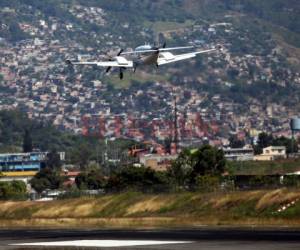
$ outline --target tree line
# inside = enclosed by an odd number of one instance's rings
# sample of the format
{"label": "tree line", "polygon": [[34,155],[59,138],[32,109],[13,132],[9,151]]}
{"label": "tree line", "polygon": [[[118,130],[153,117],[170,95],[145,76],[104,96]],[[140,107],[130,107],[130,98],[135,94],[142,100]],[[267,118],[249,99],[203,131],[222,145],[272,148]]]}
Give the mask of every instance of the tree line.
{"label": "tree line", "polygon": [[[119,192],[129,190],[133,190],[147,192],[164,192],[178,190],[193,190],[202,185],[204,179],[209,180],[213,180],[219,183],[222,178],[226,163],[223,151],[209,145],[205,145],[195,150],[186,149],[180,153],[179,157],[173,161],[170,167],[165,171],[156,171],[148,167],[129,165],[120,167],[108,175],[104,175],[100,168],[92,168],[82,172],[76,177],[75,181],[77,190],[89,190],[102,189],[108,192]],[[31,181],[31,185],[37,192],[41,192],[47,189],[68,189],[68,187],[63,185],[67,179],[66,177],[61,175],[61,170],[53,165],[52,167],[48,166],[41,170]]]}

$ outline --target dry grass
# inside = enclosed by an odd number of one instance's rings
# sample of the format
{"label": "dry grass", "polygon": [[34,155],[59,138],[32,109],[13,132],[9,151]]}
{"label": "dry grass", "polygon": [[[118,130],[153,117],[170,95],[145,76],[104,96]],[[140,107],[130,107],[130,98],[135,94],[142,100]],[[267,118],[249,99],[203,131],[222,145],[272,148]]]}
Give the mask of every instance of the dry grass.
{"label": "dry grass", "polygon": [[146,200],[143,200],[134,204],[127,208],[126,215],[132,215],[142,213],[152,212],[156,212],[160,211],[162,207],[164,207],[168,205],[174,201],[173,197],[167,196],[155,195],[157,196],[150,197]]}
{"label": "dry grass", "polygon": [[[300,190],[277,189],[279,190],[271,190],[239,192],[234,192],[226,194],[218,193],[187,193],[156,195],[146,195],[138,193],[127,193],[115,195],[109,195],[98,198],[85,198],[53,201],[51,202],[0,202],[0,228],[13,227],[40,227],[57,228],[66,227],[70,228],[83,227],[88,227],[97,228],[101,227],[120,228],[138,228],[167,227],[211,225],[287,225],[291,226],[300,224],[300,219],[297,215],[300,195]],[[284,214],[274,214],[280,205],[291,202],[296,201],[295,206],[287,209],[289,213],[289,217],[284,217]]]}
{"label": "dry grass", "polygon": [[236,206],[242,202],[247,202],[252,201],[257,199],[263,195],[264,191],[250,191],[248,192],[235,192],[222,196],[222,195],[211,199],[211,206],[215,209],[220,209],[229,208],[235,206]]}
{"label": "dry grass", "polygon": [[295,201],[296,199],[300,198],[300,192],[298,191],[289,191],[286,189],[279,189],[267,193],[259,199],[258,203],[256,205],[256,209],[258,210],[262,210],[275,205],[279,206],[279,205],[291,202],[291,201]]}

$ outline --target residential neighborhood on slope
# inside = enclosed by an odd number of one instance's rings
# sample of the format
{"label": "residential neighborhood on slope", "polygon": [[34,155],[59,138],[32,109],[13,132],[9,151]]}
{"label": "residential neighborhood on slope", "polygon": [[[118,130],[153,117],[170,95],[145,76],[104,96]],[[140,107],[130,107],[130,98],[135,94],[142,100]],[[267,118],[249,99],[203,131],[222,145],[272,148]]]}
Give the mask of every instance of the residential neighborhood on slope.
{"label": "residential neighborhood on slope", "polygon": [[[295,89],[300,83],[300,74],[287,65],[283,50],[267,32],[261,33],[263,42],[251,42],[251,48],[245,48],[246,54],[237,49],[237,44],[243,44],[253,36],[249,30],[244,30],[236,24],[233,16],[224,16],[223,22],[219,21],[208,23],[195,22],[183,27],[160,31],[160,35],[167,39],[179,39],[181,43],[192,44],[202,48],[207,48],[222,43],[224,51],[203,56],[193,61],[170,68],[162,67],[156,72],[145,72],[142,68],[136,77],[131,72],[127,73],[132,82],[124,87],[114,74],[105,77],[103,69],[86,67],[82,68],[71,68],[64,64],[65,58],[73,58],[94,60],[107,58],[106,54],[115,55],[120,48],[129,49],[126,35],[136,31],[136,27],[124,22],[120,28],[125,34],[116,36],[112,30],[99,34],[93,30],[88,32],[76,22],[63,21],[53,16],[45,16],[37,11],[34,22],[21,21],[17,24],[20,30],[28,35],[27,39],[12,43],[2,36],[0,40],[0,64],[1,76],[0,109],[19,109],[27,113],[31,118],[49,121],[59,128],[86,135],[91,134],[101,137],[131,138],[140,141],[149,140],[156,142],[174,138],[175,128],[174,97],[177,103],[177,127],[178,139],[183,146],[192,145],[206,141],[213,145],[228,145],[231,134],[248,143],[253,142],[261,130],[270,132],[277,136],[290,136],[289,121],[291,117],[298,116],[297,95],[289,86],[293,85]],[[79,22],[86,22],[99,28],[111,25],[107,11],[98,7],[87,7],[80,5],[74,5],[66,10]],[[23,14],[33,10],[30,5],[22,9],[7,7],[1,10],[3,15]],[[95,47],[84,44],[82,40],[72,36],[78,33],[84,35],[95,42]],[[147,27],[135,33],[147,42],[152,31]],[[294,97],[282,102],[280,95],[286,96],[295,93]],[[4,30],[9,28],[2,24]]]}

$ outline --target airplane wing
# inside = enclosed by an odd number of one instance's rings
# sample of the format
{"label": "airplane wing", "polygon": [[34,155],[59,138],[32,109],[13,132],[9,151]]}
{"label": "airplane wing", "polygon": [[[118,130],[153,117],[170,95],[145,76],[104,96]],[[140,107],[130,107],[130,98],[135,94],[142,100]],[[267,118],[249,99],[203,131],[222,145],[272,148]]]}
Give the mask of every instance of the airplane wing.
{"label": "airplane wing", "polygon": [[216,49],[208,49],[210,50],[197,51],[189,53],[179,54],[180,55],[175,55],[169,52],[164,52],[160,53],[160,55],[157,61],[158,66],[159,65],[162,65],[175,62],[184,60],[196,57],[196,55],[211,52],[218,50]]}
{"label": "airplane wing", "polygon": [[128,68],[132,68],[133,66],[133,61],[130,61],[123,57],[119,56],[118,56],[113,59],[115,60],[107,61],[96,61],[92,62],[84,61],[76,61],[66,60],[66,63],[70,65],[92,65],[102,67],[117,67]]}

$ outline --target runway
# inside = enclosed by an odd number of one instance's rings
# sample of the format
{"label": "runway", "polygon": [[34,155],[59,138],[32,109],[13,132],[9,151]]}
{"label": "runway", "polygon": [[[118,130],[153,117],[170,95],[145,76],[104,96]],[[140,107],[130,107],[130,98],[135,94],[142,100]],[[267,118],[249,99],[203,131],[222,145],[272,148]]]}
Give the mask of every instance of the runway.
{"label": "runway", "polygon": [[0,231],[0,249],[6,250],[49,249],[56,250],[77,249],[117,249],[126,250],[131,249],[148,250],[161,249],[165,250],[188,249],[194,250],[198,249],[217,250],[223,249],[234,250],[238,249],[249,250],[265,250],[300,249],[300,230],[284,229],[275,230],[273,229],[262,229],[214,228],[208,228],[196,229],[187,230],[185,229],[169,230],[4,230]]}

